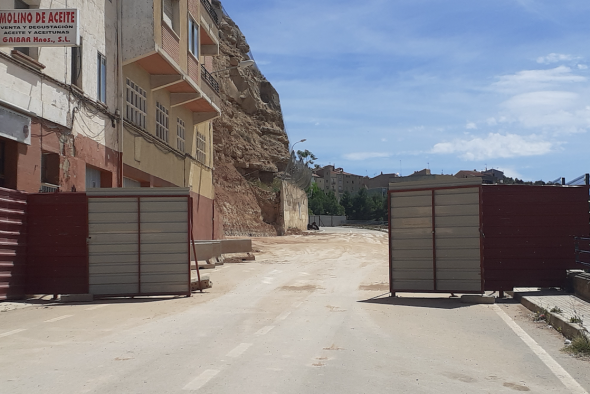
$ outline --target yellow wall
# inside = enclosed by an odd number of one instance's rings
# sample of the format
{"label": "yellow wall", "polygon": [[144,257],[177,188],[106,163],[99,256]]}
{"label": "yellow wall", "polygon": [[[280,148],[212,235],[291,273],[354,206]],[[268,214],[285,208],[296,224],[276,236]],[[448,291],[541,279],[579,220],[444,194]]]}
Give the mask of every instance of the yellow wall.
{"label": "yellow wall", "polygon": [[212,134],[211,122],[207,122],[194,126],[192,119],[192,112],[181,106],[170,109],[170,93],[165,89],[150,92],[150,75],[140,67],[134,64],[124,66],[125,84],[127,77],[147,92],[146,107],[146,133],[156,140],[156,102],[159,102],[169,110],[169,125],[168,146],[176,150],[177,126],[177,118],[181,118],[185,124],[185,152],[196,158],[196,129],[207,137],[207,160],[204,165],[195,161],[190,157],[182,158],[146,138],[142,137],[142,133],[131,130],[127,127],[124,134],[124,152],[123,159],[125,164],[178,186],[189,186],[191,190],[213,200],[214,194],[211,168],[213,163]]}

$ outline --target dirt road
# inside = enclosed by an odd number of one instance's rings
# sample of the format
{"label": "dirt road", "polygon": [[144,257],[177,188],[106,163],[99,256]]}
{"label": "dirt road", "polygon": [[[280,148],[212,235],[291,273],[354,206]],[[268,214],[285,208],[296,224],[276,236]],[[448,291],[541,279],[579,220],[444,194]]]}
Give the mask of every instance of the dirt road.
{"label": "dirt road", "polygon": [[[76,305],[40,304],[0,313],[0,393],[282,393],[512,393],[516,391],[547,393],[586,392],[590,386],[587,362],[574,359],[560,352],[561,338],[553,331],[532,323],[520,305],[508,302],[495,307],[463,304],[447,295],[426,296],[402,294],[401,298],[387,298],[387,234],[368,230],[335,229],[311,235],[256,239],[257,262],[230,264],[208,272],[215,287],[190,298],[105,301]],[[548,358],[541,357],[502,317],[503,312],[536,344],[540,344]],[[566,372],[566,376],[555,368],[547,359],[552,360]]]}

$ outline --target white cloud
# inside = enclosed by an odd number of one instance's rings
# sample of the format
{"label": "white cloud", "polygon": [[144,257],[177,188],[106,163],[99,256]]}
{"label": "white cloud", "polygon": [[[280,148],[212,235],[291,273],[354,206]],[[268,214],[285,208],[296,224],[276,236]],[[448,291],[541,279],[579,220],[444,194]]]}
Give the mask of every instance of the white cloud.
{"label": "white cloud", "polygon": [[467,128],[465,129],[472,130],[477,129],[477,127],[476,123],[472,122],[468,122],[465,127]]}
{"label": "white cloud", "polygon": [[548,55],[543,57],[539,57],[537,60],[537,63],[544,64],[548,64],[562,62],[570,61],[575,60],[580,58],[567,54],[562,54],[552,53]]}
{"label": "white cloud", "polygon": [[391,156],[392,154],[391,153],[377,152],[354,152],[356,153],[351,153],[345,154],[342,156],[346,159],[354,161],[359,161],[368,159],[379,158],[386,158]]}
{"label": "white cloud", "polygon": [[583,98],[577,93],[565,91],[536,91],[538,92],[525,93],[514,96],[502,104],[502,108],[506,109],[511,116],[525,127],[544,128],[550,128],[554,131],[560,133],[572,133],[585,131],[590,125],[590,111]]}
{"label": "white cloud", "polygon": [[501,76],[497,82],[492,85],[492,87],[500,90],[521,92],[524,90],[540,90],[548,87],[552,85],[567,83],[582,82],[586,82],[586,78],[572,73],[572,68],[565,66],[559,66],[555,68],[546,70],[524,70],[512,75]]}
{"label": "white cloud", "polygon": [[583,70],[588,69],[588,66],[583,64],[579,64],[577,65],[578,69]]}
{"label": "white cloud", "polygon": [[478,137],[467,140],[465,139],[457,139],[451,142],[445,142],[436,144],[431,151],[431,153],[442,154],[459,154],[460,158],[471,161],[498,158],[510,158],[528,156],[535,156],[544,155],[554,150],[554,144],[548,141],[545,141],[534,134],[529,136],[521,136],[514,134],[508,134],[490,133],[486,138]]}

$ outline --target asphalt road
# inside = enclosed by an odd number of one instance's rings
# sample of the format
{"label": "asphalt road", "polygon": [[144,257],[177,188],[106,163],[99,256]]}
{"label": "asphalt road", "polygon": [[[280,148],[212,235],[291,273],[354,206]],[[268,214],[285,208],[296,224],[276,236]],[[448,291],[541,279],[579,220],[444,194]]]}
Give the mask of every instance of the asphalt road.
{"label": "asphalt road", "polygon": [[585,393],[590,389],[589,362],[573,358],[560,351],[564,341],[555,331],[531,321],[526,310],[510,301],[495,305],[466,305],[445,295],[428,296],[403,294],[397,298],[387,298],[387,239],[384,233],[361,230],[338,229],[312,235],[257,239],[254,246],[260,250],[256,262],[226,265],[208,272],[215,287],[190,298],[157,298],[99,301],[89,304],[60,305],[46,301],[37,301],[0,313],[0,393],[217,393],[515,393]]}

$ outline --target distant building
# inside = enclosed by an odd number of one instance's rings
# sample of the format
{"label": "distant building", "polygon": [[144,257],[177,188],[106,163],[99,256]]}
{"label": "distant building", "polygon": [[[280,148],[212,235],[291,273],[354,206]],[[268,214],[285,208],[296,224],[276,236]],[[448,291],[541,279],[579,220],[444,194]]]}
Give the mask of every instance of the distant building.
{"label": "distant building", "polygon": [[462,170],[453,175],[457,178],[469,178],[478,177],[482,179],[482,183],[487,184],[492,184],[503,183],[505,177],[503,172],[495,169],[492,169],[481,172],[476,170],[471,171],[467,170]]}
{"label": "distant building", "polygon": [[399,177],[399,174],[395,173],[385,174],[384,175],[382,171],[381,174],[376,176],[372,178],[365,178],[364,183],[368,190],[380,188],[385,188],[387,189],[391,179]]}
{"label": "distant building", "polygon": [[347,191],[351,194],[356,194],[361,188],[365,188],[364,181],[368,178],[361,176],[345,172],[342,168],[336,168],[332,165],[328,165],[315,171],[315,181],[319,188],[325,192],[332,191],[336,196],[338,200]]}

